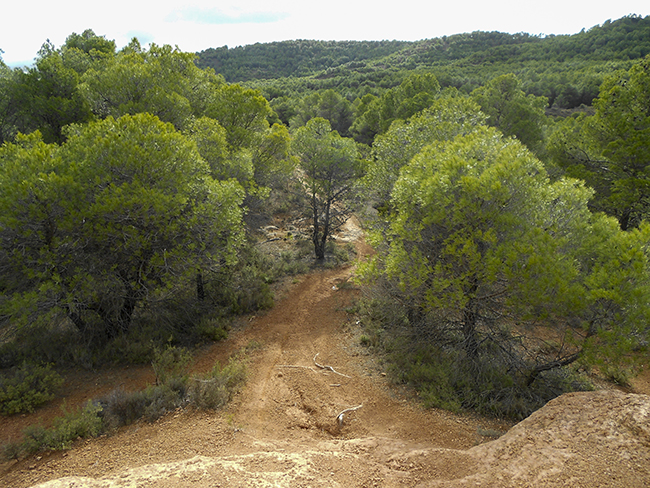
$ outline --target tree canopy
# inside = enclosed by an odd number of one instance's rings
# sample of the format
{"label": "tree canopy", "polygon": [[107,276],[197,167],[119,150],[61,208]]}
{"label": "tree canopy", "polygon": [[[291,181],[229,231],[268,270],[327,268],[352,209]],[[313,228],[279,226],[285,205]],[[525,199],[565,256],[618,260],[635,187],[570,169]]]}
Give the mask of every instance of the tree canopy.
{"label": "tree canopy", "polygon": [[328,121],[322,118],[313,118],[304,126],[297,130],[292,143],[292,151],[298,157],[299,166],[304,172],[303,184],[310,200],[313,226],[312,237],[317,259],[322,260],[325,256],[325,245],[332,232],[341,226],[347,219],[350,211],[344,205],[344,198],[352,189],[357,179],[361,176],[362,166],[359,160],[356,145],[353,140],[344,138],[332,129]]}
{"label": "tree canopy", "polygon": [[[592,193],[579,180],[562,179],[551,183],[543,165],[516,140],[503,139],[495,129],[484,128],[427,146],[403,168],[393,190],[389,229],[376,238],[381,251],[365,272],[366,280],[384,279],[393,284],[396,295],[409,314],[411,325],[430,337],[445,351],[463,351],[456,359],[480,376],[486,374],[485,361],[508,372],[514,384],[532,384],[541,372],[567,365],[577,360],[621,358],[645,337],[649,293],[647,245],[650,229],[647,225],[635,232],[621,232],[615,220],[589,211],[586,204]],[[559,345],[544,352],[527,333],[526,324],[544,325],[557,334]]]}
{"label": "tree canopy", "polygon": [[633,65],[628,71],[621,71],[608,77],[601,87],[599,97],[594,101],[595,115],[567,120],[555,134],[550,143],[556,162],[571,175],[582,178],[596,190],[595,208],[617,217],[623,230],[639,225],[642,220],[647,218],[650,201],[650,182],[648,175],[650,160],[650,115],[647,110],[650,105],[650,56]]}
{"label": "tree canopy", "polygon": [[137,307],[148,305],[163,293],[176,289],[196,273],[197,268],[235,259],[243,237],[241,224],[243,189],[234,181],[220,182],[211,179],[208,164],[202,159],[192,142],[153,115],[140,114],[112,118],[68,129],[69,140],[59,147],[45,144],[36,134],[19,138],[16,144],[5,144],[0,153],[2,166],[0,231],[2,246],[4,311],[29,322],[45,310],[66,315],[81,330],[93,329],[109,338],[128,329]]}

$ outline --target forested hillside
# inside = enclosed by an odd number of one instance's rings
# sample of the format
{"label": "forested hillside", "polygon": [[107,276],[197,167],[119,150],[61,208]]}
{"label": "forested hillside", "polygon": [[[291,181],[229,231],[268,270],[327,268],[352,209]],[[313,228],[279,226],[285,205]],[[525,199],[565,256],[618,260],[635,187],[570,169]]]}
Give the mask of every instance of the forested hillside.
{"label": "forested hillside", "polygon": [[208,49],[199,53],[197,63],[201,68],[210,67],[232,82],[308,75],[344,65],[352,69],[375,63],[391,68],[424,68],[457,61],[470,65],[482,63],[518,63],[532,61],[545,61],[568,62],[576,60],[604,61],[637,59],[650,53],[650,19],[632,15],[615,21],[608,21],[573,35],[546,36],[523,33],[508,33],[479,31],[414,42],[402,41],[319,41],[301,40],[249,45],[232,48],[224,47]]}
{"label": "forested hillside", "polygon": [[351,63],[366,62],[381,59],[400,50],[410,43],[403,41],[331,41],[298,40],[241,46],[230,48],[226,46],[219,48],[211,48],[201,52],[196,64],[203,68],[209,67],[222,74],[228,82],[238,82],[256,79],[267,79],[297,76],[305,76],[326,69]]}
{"label": "forested hillside", "polygon": [[468,92],[500,74],[516,73],[527,93],[546,96],[551,107],[570,108],[591,104],[606,73],[621,68],[628,68],[631,60],[639,59],[650,53],[650,18],[631,15],[614,21],[608,21],[573,35],[545,36],[523,33],[473,32],[414,42],[383,41],[379,42],[357,42],[289,41],[232,48],[209,49],[198,53],[197,64],[201,67],[211,67],[231,82],[246,82],[264,90],[269,98],[321,89],[333,88],[352,101],[368,93],[378,94],[383,90],[398,85],[411,72],[433,72],[444,88],[450,86]]}
{"label": "forested hillside", "polygon": [[[349,256],[333,237],[353,211],[362,218],[376,254],[356,272],[365,297],[353,310],[369,352],[382,351],[394,381],[416,388],[424,405],[521,418],[563,392],[594,388],[587,371],[624,385],[635,372],[635,362],[648,356],[650,312],[650,17],[629,16],[568,37],[477,32],[411,43],[294,41],[211,51],[198,56],[167,45],[144,47],[135,39],[118,51],[114,42],[89,30],[71,34],[62,46],[43,44],[32,67],[10,69],[0,61],[0,369],[0,411],[10,414],[32,409],[50,397],[58,382],[52,367],[100,368],[108,363],[163,363],[174,372],[193,347],[225,337],[235,316],[273,306],[272,283],[308,269],[335,266]],[[187,404],[193,394],[182,374],[158,393],[171,399],[159,411]],[[281,237],[268,233],[283,219],[291,220]],[[282,240],[282,252],[266,251],[265,244]]]}

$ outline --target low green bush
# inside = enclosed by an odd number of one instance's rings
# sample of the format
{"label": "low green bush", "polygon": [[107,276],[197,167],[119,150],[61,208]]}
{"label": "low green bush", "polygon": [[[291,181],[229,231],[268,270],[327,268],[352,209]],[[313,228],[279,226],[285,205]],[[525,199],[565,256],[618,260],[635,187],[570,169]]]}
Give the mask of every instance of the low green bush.
{"label": "low green bush", "polygon": [[39,364],[70,365],[84,365],[88,363],[88,355],[80,352],[80,335],[70,328],[60,327],[50,327],[42,325],[34,325],[29,327],[20,327],[16,330],[0,344],[0,368],[8,368],[19,366],[25,362]]}
{"label": "low green bush", "polygon": [[224,340],[228,337],[229,326],[226,321],[219,317],[216,318],[207,316],[202,318],[197,327],[196,331],[200,337],[208,341],[217,342]]}
{"label": "low green bush", "polygon": [[208,374],[190,379],[189,394],[189,400],[192,405],[202,409],[215,409],[223,407],[239,389],[246,379],[246,364],[241,358],[236,358],[231,360],[222,368],[218,362]]}
{"label": "low green bush", "polygon": [[188,368],[192,359],[191,353],[185,348],[167,345],[163,348],[157,347],[154,348],[154,356],[151,364],[153,368],[156,379],[156,385],[162,385],[167,384],[170,380],[174,380],[178,378],[183,378],[187,376]]}
{"label": "low green bush", "polygon": [[25,412],[32,412],[39,406],[54,398],[54,393],[61,385],[64,379],[49,365],[42,366],[24,362],[21,367],[15,368],[11,374],[0,376],[0,414],[9,415]]}
{"label": "low green bush", "polygon": [[52,428],[48,430],[48,434],[49,440],[47,448],[54,450],[70,449],[74,440],[81,438],[90,438],[98,436],[103,430],[103,421],[99,414],[102,408],[99,404],[94,403],[90,401],[78,413],[69,412],[55,420]]}
{"label": "low green bush", "polygon": [[400,303],[384,299],[362,300],[359,311],[363,328],[362,343],[375,349],[382,354],[394,381],[414,389],[424,406],[444,409],[453,411],[470,410],[490,416],[520,420],[528,416],[552,399],[566,392],[590,390],[592,386],[569,368],[556,369],[540,373],[532,385],[527,385],[527,365],[517,358],[488,342],[482,344],[478,356],[470,359],[453,331],[431,331],[436,326],[423,321],[413,326]]}
{"label": "low green bush", "polygon": [[[5,459],[12,459],[46,450],[56,450],[69,449],[76,439],[94,437],[142,419],[149,422],[153,422],[167,413],[190,405],[199,409],[215,409],[223,407],[241,387],[246,379],[246,358],[242,355],[234,356],[223,368],[218,362],[208,374],[189,379],[186,372],[187,362],[187,353],[179,348],[168,347],[158,353],[159,372],[165,370],[164,381],[158,385],[152,385],[144,390],[128,392],[121,388],[114,390],[106,396],[89,402],[79,412],[65,412],[63,416],[55,420],[52,427],[48,429],[40,425],[31,426],[23,430],[23,441],[9,441],[2,448],[2,454]],[[261,345],[250,343],[243,352],[258,349]]]}
{"label": "low green bush", "polygon": [[48,429],[40,425],[29,426],[23,430],[23,440],[19,442],[15,441],[7,444],[3,447],[3,456],[7,459],[17,459],[21,456],[48,450],[59,450],[70,449],[74,441],[81,438],[91,438],[100,435],[104,430],[104,423],[100,414],[102,407],[97,403],[89,401],[79,412],[66,412],[63,416],[56,419],[52,427]]}

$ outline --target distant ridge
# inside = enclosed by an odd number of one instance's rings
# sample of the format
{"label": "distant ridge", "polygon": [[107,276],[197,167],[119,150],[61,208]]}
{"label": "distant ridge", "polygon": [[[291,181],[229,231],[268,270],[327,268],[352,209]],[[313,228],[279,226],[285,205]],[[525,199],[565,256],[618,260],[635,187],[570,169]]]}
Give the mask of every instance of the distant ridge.
{"label": "distant ridge", "polygon": [[650,54],[650,16],[630,15],[614,21],[608,20],[601,24],[572,35],[542,36],[520,33],[513,34],[480,31],[412,42],[408,41],[335,41],[297,40],[255,44],[232,48],[224,47],[207,49],[198,53],[197,65],[202,68],[212,68],[230,82],[313,76],[325,71],[343,67],[355,71],[380,66],[386,69],[424,69],[452,64],[470,66],[503,63],[511,65],[534,62],[609,61],[613,60],[626,61],[640,58]]}

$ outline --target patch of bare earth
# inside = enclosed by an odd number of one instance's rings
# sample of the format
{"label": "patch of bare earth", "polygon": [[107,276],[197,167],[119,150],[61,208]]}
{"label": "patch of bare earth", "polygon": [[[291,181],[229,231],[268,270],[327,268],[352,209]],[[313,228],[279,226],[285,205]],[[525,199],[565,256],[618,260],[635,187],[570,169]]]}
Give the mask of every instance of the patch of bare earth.
{"label": "patch of bare earth", "polygon": [[[35,457],[2,465],[0,485],[10,487],[306,487],[445,487],[468,486],[513,487],[518,486],[551,487],[650,487],[650,396],[609,391],[565,395],[553,401],[494,441],[478,434],[510,427],[483,419],[435,410],[425,411],[390,388],[382,374],[357,344],[353,319],[346,311],[358,292],[343,285],[353,272],[353,267],[313,273],[302,278],[272,310],[233,330],[229,339],[202,352],[196,367],[203,370],[253,341],[261,346],[251,351],[249,382],[227,410],[214,412],[179,411],[151,424],[143,422],[124,428],[112,436],[77,443],[71,451]],[[362,255],[369,249],[357,247]],[[140,381],[147,379],[142,369]]]}

